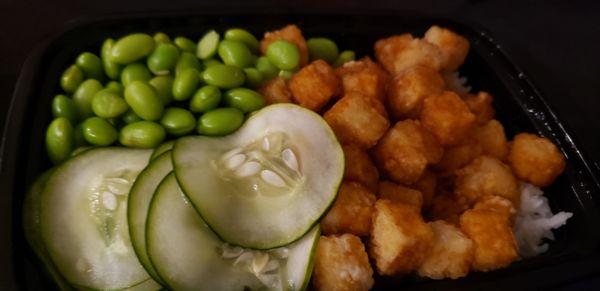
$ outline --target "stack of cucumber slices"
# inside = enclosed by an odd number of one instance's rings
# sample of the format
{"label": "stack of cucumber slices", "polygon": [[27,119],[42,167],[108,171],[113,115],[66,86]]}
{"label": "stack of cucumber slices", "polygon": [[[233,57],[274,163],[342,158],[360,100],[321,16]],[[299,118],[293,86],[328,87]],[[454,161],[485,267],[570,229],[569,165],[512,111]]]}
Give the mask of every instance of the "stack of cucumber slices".
{"label": "stack of cucumber slices", "polygon": [[26,237],[61,289],[126,290],[154,290],[165,288],[176,290],[303,290],[307,285],[311,274],[314,252],[319,235],[318,221],[335,198],[343,174],[344,162],[342,150],[333,133],[321,117],[310,111],[291,104],[280,104],[266,107],[252,115],[236,133],[222,137],[189,136],[166,144],[154,150],[119,148],[100,148],[87,150],[41,176],[32,187],[25,202],[24,221]]}

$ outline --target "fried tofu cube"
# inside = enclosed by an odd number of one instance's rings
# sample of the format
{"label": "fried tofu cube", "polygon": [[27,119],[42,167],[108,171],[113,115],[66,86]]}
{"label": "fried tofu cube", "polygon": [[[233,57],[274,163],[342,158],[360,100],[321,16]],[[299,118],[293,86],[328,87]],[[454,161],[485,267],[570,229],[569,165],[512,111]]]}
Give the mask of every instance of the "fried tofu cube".
{"label": "fried tofu cube", "polygon": [[385,199],[389,200],[393,202],[398,202],[415,206],[419,209],[422,209],[423,201],[423,195],[420,191],[403,186],[392,182],[386,181],[380,181],[378,189],[378,197],[381,199]]}
{"label": "fried tofu cube", "polygon": [[372,61],[368,56],[360,60],[348,62],[335,70],[340,79],[343,87],[344,94],[353,93],[358,93],[366,97],[379,99],[382,102],[385,98],[385,90],[389,81],[388,73],[383,70],[378,64]]}
{"label": "fried tofu cube", "polygon": [[459,225],[460,215],[470,207],[469,203],[466,198],[462,197],[450,192],[444,192],[434,197],[431,207],[429,211],[429,217],[432,220],[443,220],[455,225]]}
{"label": "fried tofu cube", "polygon": [[438,47],[424,40],[416,38],[409,34],[402,34],[378,40],[374,46],[375,55],[379,63],[392,75],[396,75],[407,69],[418,65],[430,67],[438,72],[442,68],[443,57],[442,53]]}
{"label": "fried tofu cube", "polygon": [[467,165],[474,159],[482,154],[482,147],[475,138],[471,137],[467,137],[461,144],[445,148],[444,153],[440,162],[434,165],[435,169],[442,172],[450,173]]}
{"label": "fried tofu cube", "polygon": [[339,236],[321,236],[318,243],[315,258],[315,262],[313,274],[313,286],[315,290],[334,291],[365,291],[371,289],[374,283],[373,276],[373,271],[369,263],[369,260],[363,244],[359,238],[351,234],[344,234]]}
{"label": "fried tofu cube", "polygon": [[503,214],[488,210],[473,210],[467,211],[460,216],[460,229],[473,241],[474,247],[474,259],[472,264],[472,268],[477,271],[483,271],[483,272],[506,267],[518,258],[518,253],[517,246],[510,222]]}
{"label": "fried tofu cube", "polygon": [[546,138],[538,136],[534,134],[522,133],[515,136],[511,144],[508,156],[508,162],[517,177],[536,186],[541,187],[549,186],[563,171],[566,163],[565,158],[555,145],[551,141]]}
{"label": "fried tofu cube", "polygon": [[443,79],[439,72],[429,67],[421,66],[415,66],[408,69],[393,78],[390,83],[387,90],[387,103],[393,117],[398,118],[418,118],[420,114],[424,99],[431,95],[437,95],[443,92],[445,84]]}
{"label": "fried tofu cube", "polygon": [[489,93],[481,91],[475,95],[471,94],[467,94],[464,99],[471,112],[476,116],[476,123],[480,125],[484,125],[495,117],[495,111],[492,105],[493,98]]}
{"label": "fried tofu cube", "polygon": [[260,87],[259,91],[264,98],[267,104],[284,103],[292,103],[292,94],[288,87],[285,79],[281,77],[277,77],[267,82]]}
{"label": "fried tofu cube", "polygon": [[433,243],[433,232],[430,226],[424,222],[422,217],[418,208],[414,206],[402,203],[397,203],[384,199],[380,199],[375,204],[375,210],[373,216],[373,221],[370,244],[370,255],[375,261],[378,273],[382,275],[397,275],[410,273],[422,264]]}
{"label": "fried tofu cube", "polygon": [[373,208],[376,198],[373,192],[370,191],[359,183],[353,182],[343,182],[338,192],[338,195],[333,205],[321,222],[321,227],[324,234],[333,234],[350,233],[361,236],[365,236],[370,233],[371,223],[371,219]]}
{"label": "fried tofu cube", "polygon": [[432,248],[428,253],[422,265],[417,270],[419,276],[434,279],[441,279],[448,278],[455,279],[466,276],[470,269],[471,264],[473,260],[473,242],[455,226],[439,219],[438,221],[428,223],[432,228],[434,236]]}
{"label": "fried tofu cube", "polygon": [[261,55],[265,55],[268,47],[271,43],[277,40],[284,40],[295,44],[298,49],[300,53],[300,66],[305,66],[308,62],[309,56],[308,49],[305,38],[303,37],[302,32],[296,25],[290,24],[278,30],[265,33],[261,41],[260,46]]}
{"label": "fried tofu cube", "polygon": [[427,164],[436,163],[441,159],[443,153],[443,149],[438,143],[434,136],[425,129],[418,121],[412,120],[404,120],[396,123],[383,137],[373,149],[372,154],[376,164],[380,170],[386,173],[389,178],[398,183],[411,184],[419,180],[426,168]]}
{"label": "fried tofu cube", "polygon": [[336,135],[339,141],[343,144],[355,144],[362,149],[368,149],[375,145],[379,139],[383,136],[389,127],[389,122],[385,116],[380,113],[380,110],[373,106],[373,103],[378,101],[373,99],[367,98],[357,94],[347,94],[333,105],[323,116]]}
{"label": "fried tofu cube", "polygon": [[293,76],[289,83],[289,88],[292,93],[292,97],[295,102],[304,107],[314,111],[319,111],[332,97],[341,95],[341,85],[339,80],[335,73],[334,69],[326,62],[322,60],[316,60],[303,68]]}
{"label": "fried tofu cube", "polygon": [[437,185],[437,175],[427,169],[422,175],[420,179],[415,182],[412,186],[421,192],[423,197],[423,209],[429,209],[432,203],[434,198]]}
{"label": "fried tofu cube", "polygon": [[373,192],[377,191],[379,176],[378,171],[368,154],[362,150],[358,146],[351,144],[343,146],[345,161],[345,167],[344,178],[345,180],[356,181],[366,187]]}
{"label": "fried tofu cube", "polygon": [[519,205],[520,199],[520,193],[517,181],[510,168],[499,160],[493,157],[484,155],[473,160],[470,164],[456,172],[457,177],[455,183],[455,190],[456,194],[465,197],[470,204],[472,205],[485,196],[490,196],[495,195],[503,197],[509,200],[515,205]]}
{"label": "fried tofu cube", "polygon": [[473,210],[486,210],[496,212],[504,215],[508,218],[512,226],[514,223],[514,219],[516,214],[516,210],[512,202],[505,198],[498,196],[488,196],[481,199],[474,205]]}
{"label": "fried tofu cube", "polygon": [[478,143],[481,147],[483,153],[487,155],[492,156],[500,160],[505,160],[508,152],[508,144],[504,130],[504,128],[501,123],[494,119],[482,126],[476,127],[474,132],[474,136]]}
{"label": "fried tofu cube", "polygon": [[424,100],[423,104],[423,108],[420,115],[420,119],[424,126],[430,130],[436,137],[440,143],[445,146],[457,145],[470,134],[475,125],[475,116],[469,109],[463,100],[456,94],[450,91],[446,91],[438,95],[433,95]]}
{"label": "fried tofu cube", "polygon": [[434,25],[428,29],[424,36],[425,40],[435,45],[440,49],[442,56],[442,61],[441,68],[445,71],[455,71],[463,64],[469,50],[470,45],[468,40],[465,38],[448,29],[443,28]]}

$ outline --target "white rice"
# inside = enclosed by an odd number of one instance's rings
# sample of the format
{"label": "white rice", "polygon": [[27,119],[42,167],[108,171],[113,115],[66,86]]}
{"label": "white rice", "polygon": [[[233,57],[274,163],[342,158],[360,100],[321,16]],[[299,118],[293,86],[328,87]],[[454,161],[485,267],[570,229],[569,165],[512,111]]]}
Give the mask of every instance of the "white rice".
{"label": "white rice", "polygon": [[520,256],[526,258],[536,256],[548,250],[548,244],[544,243],[544,239],[554,240],[554,236],[552,230],[558,228],[566,223],[566,222],[573,214],[569,212],[561,212],[553,214],[548,203],[547,198],[543,196],[543,191],[534,185],[524,183],[521,186],[521,201],[520,208],[517,212],[515,223],[514,232],[517,242]]}
{"label": "white rice", "polygon": [[462,77],[460,76],[458,71],[454,71],[454,72],[449,73],[445,73],[444,72],[443,77],[447,86],[450,90],[455,92],[459,95],[463,96],[469,93],[472,89],[472,87],[467,84],[467,80],[468,81],[466,77]]}

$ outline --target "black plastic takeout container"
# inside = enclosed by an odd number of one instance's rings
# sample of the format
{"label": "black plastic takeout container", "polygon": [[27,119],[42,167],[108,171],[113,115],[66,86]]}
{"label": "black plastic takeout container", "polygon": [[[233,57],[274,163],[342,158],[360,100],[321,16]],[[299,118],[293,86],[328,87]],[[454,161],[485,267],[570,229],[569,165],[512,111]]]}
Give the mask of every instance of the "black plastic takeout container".
{"label": "black plastic takeout container", "polygon": [[371,55],[374,42],[381,37],[409,32],[420,36],[430,26],[435,24],[447,27],[470,39],[471,51],[460,71],[474,90],[485,90],[493,95],[498,119],[502,122],[509,137],[520,131],[536,132],[548,137],[558,145],[568,159],[565,173],[545,191],[554,212],[567,211],[575,213],[568,224],[559,230],[548,252],[535,258],[516,262],[506,269],[485,273],[471,273],[464,279],[434,281],[409,277],[401,279],[376,277],[375,289],[407,288],[412,289],[523,289],[556,287],[598,272],[598,248],[599,234],[596,229],[600,222],[595,196],[600,195],[600,187],[597,177],[580,150],[546,102],[527,77],[510,59],[503,48],[483,29],[475,25],[452,20],[404,13],[383,12],[366,15],[320,14],[298,15],[244,14],[212,14],[183,14],[120,16],[105,17],[75,22],[61,34],[38,48],[24,65],[15,90],[2,139],[0,214],[1,257],[0,268],[0,290],[16,289],[43,290],[55,288],[25,241],[21,226],[21,211],[23,198],[29,186],[39,174],[51,166],[44,149],[45,129],[51,119],[50,104],[53,96],[61,92],[58,81],[63,70],[69,66],[80,52],[87,51],[98,53],[103,40],[108,37],[117,38],[131,32],[165,32],[172,36],[182,35],[197,39],[210,28],[221,32],[230,27],[244,27],[260,37],[264,31],[278,28],[288,23],[299,24],[306,37],[326,36],[335,40],[342,49],[354,49],[359,57]]}

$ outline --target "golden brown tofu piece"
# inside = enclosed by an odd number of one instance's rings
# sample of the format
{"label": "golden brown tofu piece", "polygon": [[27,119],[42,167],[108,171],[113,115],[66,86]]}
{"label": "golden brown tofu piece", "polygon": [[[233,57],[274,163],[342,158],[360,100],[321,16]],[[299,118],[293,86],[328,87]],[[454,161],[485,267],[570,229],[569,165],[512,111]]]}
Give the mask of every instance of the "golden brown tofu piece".
{"label": "golden brown tofu piece", "polygon": [[470,134],[475,125],[475,116],[469,109],[463,100],[456,94],[450,91],[446,91],[438,95],[433,95],[424,100],[423,104],[423,108],[420,115],[420,119],[424,126],[430,130],[436,137],[440,143],[445,146],[457,145],[466,137]]}
{"label": "golden brown tofu piece", "polygon": [[264,98],[267,104],[282,103],[292,103],[292,94],[288,87],[285,79],[281,77],[277,77],[262,85],[259,89],[259,91]]}
{"label": "golden brown tofu piece", "polygon": [[334,69],[326,62],[322,60],[316,60],[303,68],[293,76],[288,85],[291,92],[293,100],[298,104],[313,111],[319,111],[332,97],[341,95],[341,85],[339,80],[335,73]]}
{"label": "golden brown tofu piece", "polygon": [[475,95],[471,94],[467,94],[464,99],[471,112],[476,116],[476,122],[481,125],[485,124],[489,121],[493,119],[495,115],[495,111],[492,105],[493,98],[489,93],[481,91]]}
{"label": "golden brown tofu piece", "polygon": [[518,258],[517,246],[510,222],[504,214],[488,210],[468,210],[460,216],[460,229],[473,241],[474,247],[474,259],[472,264],[472,268],[477,271],[488,271],[506,267]]}
{"label": "golden brown tofu piece", "polygon": [[487,210],[499,213],[504,215],[508,218],[511,223],[511,227],[514,223],[514,219],[516,214],[516,210],[512,202],[505,198],[498,196],[488,196],[481,199],[474,205],[473,210]]}
{"label": "golden brown tofu piece", "polygon": [[555,145],[551,141],[546,138],[527,133],[522,133],[515,136],[509,150],[508,157],[508,162],[517,177],[534,185],[540,187],[544,187],[550,185],[563,171],[565,167],[565,158]]}
{"label": "golden brown tofu piece", "polygon": [[416,66],[407,69],[402,73],[394,77],[387,88],[387,101],[388,107],[393,117],[398,118],[418,118],[422,109],[423,100],[431,95],[437,95],[443,92],[445,85],[442,77],[439,72],[429,67],[421,66]]}
{"label": "golden brown tofu piece", "polygon": [[509,200],[515,205],[519,205],[520,199],[520,193],[517,181],[510,168],[499,160],[493,157],[484,155],[477,158],[468,165],[456,172],[457,176],[455,183],[455,188],[456,194],[466,198],[468,202],[472,205],[485,196],[490,196],[495,195],[503,197]]}
{"label": "golden brown tofu piece", "polygon": [[375,55],[378,61],[387,71],[393,75],[399,74],[403,71],[409,68],[420,65],[430,67],[438,72],[441,68],[443,60],[443,54],[438,47],[424,40],[416,38],[409,34],[402,34],[378,40],[374,46]]}
{"label": "golden brown tofu piece", "polygon": [[360,60],[348,62],[335,70],[340,79],[343,87],[344,94],[353,93],[358,93],[369,98],[375,98],[381,101],[385,100],[385,90],[389,81],[389,76],[378,64],[372,61],[368,56]]}
{"label": "golden brown tofu piece", "polygon": [[374,204],[376,199],[375,194],[360,184],[355,182],[343,182],[340,187],[337,197],[333,205],[321,222],[321,227],[324,234],[333,234],[350,233],[361,236],[365,236],[370,233],[371,219]]}
{"label": "golden brown tofu piece", "polygon": [[423,196],[423,209],[429,209],[433,201],[435,195],[437,184],[437,175],[427,169],[422,175],[420,179],[415,182],[412,186],[421,192]]}
{"label": "golden brown tofu piece", "polygon": [[298,49],[300,53],[300,66],[304,66],[308,63],[309,55],[307,46],[306,41],[302,34],[302,32],[296,25],[290,24],[278,30],[265,33],[261,41],[260,46],[261,55],[265,55],[268,47],[271,43],[277,40],[285,40],[295,44]]}
{"label": "golden brown tofu piece", "polygon": [[377,191],[378,182],[379,178],[379,174],[377,169],[371,160],[368,154],[362,150],[358,146],[351,144],[343,146],[345,161],[345,166],[344,179],[360,183],[373,192]]}
{"label": "golden brown tofu piece", "polygon": [[440,162],[434,165],[434,168],[439,171],[447,173],[450,173],[467,165],[474,159],[482,154],[482,147],[475,138],[471,137],[467,137],[458,145],[452,146],[445,148],[444,153]]}
{"label": "golden brown tofu piece", "polygon": [[420,210],[423,204],[423,195],[420,191],[403,186],[392,182],[386,181],[380,181],[378,189],[378,199],[385,199],[389,200],[393,202],[398,202],[415,206]]}
{"label": "golden brown tofu piece", "polygon": [[425,40],[435,45],[440,49],[442,56],[442,61],[441,68],[445,71],[455,71],[463,64],[469,50],[470,45],[468,40],[465,38],[448,29],[443,28],[434,25],[428,29],[424,36],[424,40]]}
{"label": "golden brown tofu piece", "polygon": [[477,141],[481,146],[482,152],[487,155],[492,156],[500,160],[505,160],[508,152],[508,144],[504,130],[503,124],[494,119],[484,125],[475,128],[474,136]]}
{"label": "golden brown tofu piece", "polygon": [[444,220],[455,225],[459,225],[459,221],[460,215],[470,207],[469,203],[465,198],[449,192],[439,194],[434,197],[431,208],[429,210],[429,215],[428,215],[431,220]]}
{"label": "golden brown tofu piece", "polygon": [[425,129],[418,121],[412,120],[404,120],[396,123],[383,137],[373,149],[372,154],[375,162],[379,169],[387,174],[394,182],[406,184],[411,184],[417,181],[421,177],[425,170],[427,164],[435,163],[439,161],[443,153],[443,148],[439,145],[434,136]]}
{"label": "golden brown tofu piece", "polygon": [[369,263],[369,259],[366,252],[363,244],[359,238],[351,234],[345,234],[338,236],[321,236],[318,243],[316,252],[314,269],[312,278],[314,290],[333,291],[365,291],[371,289],[374,283],[373,276],[373,271]]}
{"label": "golden brown tofu piece", "polygon": [[357,94],[348,94],[339,100],[324,114],[324,118],[335,133],[339,141],[343,144],[355,144],[362,149],[367,149],[375,145],[379,139],[383,136],[389,127],[389,122],[385,116],[380,113],[380,109],[377,109],[373,104],[379,101],[361,96]]}
{"label": "golden brown tofu piece", "polygon": [[414,206],[402,203],[395,203],[385,199],[380,199],[375,204],[375,210],[373,216],[373,221],[370,244],[370,255],[375,261],[378,273],[382,275],[396,275],[409,273],[422,264],[433,243],[433,232],[430,226],[423,221],[419,209]]}
{"label": "golden brown tofu piece", "polygon": [[417,270],[419,276],[434,279],[441,279],[448,278],[455,279],[466,276],[470,269],[471,264],[473,260],[473,242],[456,227],[453,225],[441,220],[428,223],[431,227],[434,234],[433,245],[431,249],[428,253],[423,263]]}

